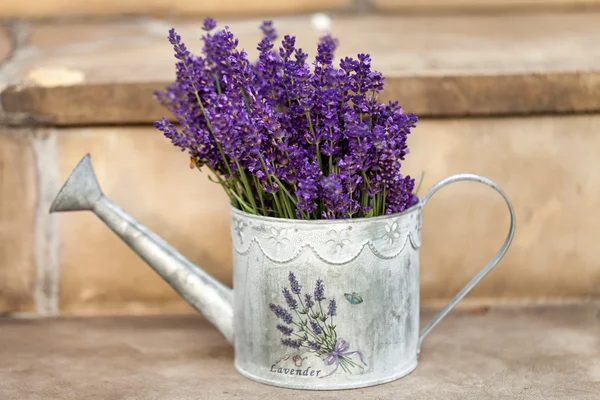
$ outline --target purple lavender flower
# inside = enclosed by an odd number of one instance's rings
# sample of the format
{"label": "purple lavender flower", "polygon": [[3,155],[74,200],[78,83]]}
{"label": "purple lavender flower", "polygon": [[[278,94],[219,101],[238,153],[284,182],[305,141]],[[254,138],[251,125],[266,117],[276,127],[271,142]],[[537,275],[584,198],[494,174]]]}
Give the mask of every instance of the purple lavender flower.
{"label": "purple lavender flower", "polygon": [[272,303],[268,305],[270,306],[269,307],[274,314],[285,323],[287,324],[291,324],[293,322],[293,318],[291,314],[281,306]]}
{"label": "purple lavender flower", "polygon": [[319,335],[323,333],[322,329],[321,328],[316,321],[312,320],[311,319],[310,323],[312,331],[317,335]]}
{"label": "purple lavender flower", "polygon": [[301,286],[298,282],[294,274],[290,271],[288,277],[289,280],[292,293],[296,294],[300,294],[301,292]]}
{"label": "purple lavender flower", "polygon": [[215,20],[213,18],[209,17],[208,17],[204,19],[202,29],[206,31],[210,31],[214,29],[216,26],[217,25]]}
{"label": "purple lavender flower", "polygon": [[321,345],[318,344],[318,343],[311,341],[307,341],[308,346],[311,350],[315,351],[319,351],[321,349]]}
{"label": "purple lavender flower", "polygon": [[190,54],[186,47],[184,43],[181,42],[181,36],[177,34],[174,28],[169,29],[169,41],[173,46],[175,53],[175,57],[180,60],[186,59]]}
{"label": "purple lavender flower", "polygon": [[279,324],[276,327],[281,333],[287,336],[290,336],[293,332],[293,328],[287,327],[283,325]]}
{"label": "purple lavender flower", "polygon": [[318,183],[320,178],[321,172],[319,168],[317,160],[309,161],[308,159],[304,159],[298,174],[296,194],[299,200],[296,205],[299,210],[311,213],[317,208],[317,204],[319,189]]}
{"label": "purple lavender flower", "polygon": [[312,298],[310,294],[305,294],[305,304],[306,308],[311,308],[314,304],[314,300],[313,302]]}
{"label": "purple lavender flower", "polygon": [[315,286],[314,293],[314,297],[315,301],[321,301],[325,299],[324,290],[324,284],[322,280],[318,279]]}
{"label": "purple lavender flower", "polygon": [[337,306],[336,303],[335,299],[331,299],[328,306],[328,310],[327,314],[332,317],[336,315]]}
{"label": "purple lavender flower", "polygon": [[277,37],[276,31],[273,26],[273,22],[269,20],[263,21],[263,22],[261,26],[261,29],[266,38],[270,41],[273,42]]}
{"label": "purple lavender flower", "polygon": [[292,294],[289,290],[288,288],[283,288],[282,292],[286,301],[287,304],[290,309],[294,310],[296,309],[298,304],[296,298],[295,300]]}
{"label": "purple lavender flower", "polygon": [[281,339],[281,344],[288,347],[296,349],[298,349],[302,346],[302,342],[299,340],[295,340],[288,338],[284,338],[286,339]]}
{"label": "purple lavender flower", "polygon": [[[409,152],[407,137],[416,126],[417,116],[404,111],[397,102],[381,103],[376,97],[384,88],[385,79],[381,73],[373,70],[370,55],[361,53],[354,58],[344,57],[336,67],[333,62],[338,40],[327,34],[320,39],[311,69],[305,52],[296,46],[296,38],[286,34],[280,44],[276,43],[277,33],[271,20],[261,24],[263,37],[259,44],[257,61],[251,64],[248,54],[238,47],[238,41],[228,27],[217,31],[215,19],[206,18],[202,26],[204,32],[202,54],[191,54],[174,29],[169,30],[168,40],[173,47],[175,58],[175,81],[155,94],[158,101],[173,114],[179,124],[177,128],[165,118],[153,124],[177,147],[188,153],[198,167],[207,166],[223,186],[234,207],[250,213],[284,218],[323,219],[357,218],[401,212],[417,203],[414,180],[403,172],[402,164]],[[295,279],[289,283],[292,294],[300,294],[301,287]]]}

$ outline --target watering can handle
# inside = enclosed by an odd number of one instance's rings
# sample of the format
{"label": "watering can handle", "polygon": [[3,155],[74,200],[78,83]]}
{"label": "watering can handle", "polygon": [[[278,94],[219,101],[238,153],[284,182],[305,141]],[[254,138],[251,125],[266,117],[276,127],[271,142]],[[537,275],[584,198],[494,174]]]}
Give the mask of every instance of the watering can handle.
{"label": "watering can handle", "polygon": [[464,181],[474,181],[486,184],[496,190],[504,199],[508,207],[510,214],[510,226],[508,235],[504,243],[500,249],[481,271],[479,271],[466,285],[459,293],[454,296],[444,308],[435,315],[432,319],[421,331],[419,337],[418,348],[420,353],[421,344],[423,340],[433,327],[439,323],[456,305],[466,294],[470,292],[477,283],[494,268],[504,255],[508,249],[513,239],[515,231],[515,215],[513,207],[505,192],[493,182],[487,178],[473,174],[457,174],[446,178],[437,183],[426,193],[421,201],[423,207],[435,192],[447,185],[455,182]]}

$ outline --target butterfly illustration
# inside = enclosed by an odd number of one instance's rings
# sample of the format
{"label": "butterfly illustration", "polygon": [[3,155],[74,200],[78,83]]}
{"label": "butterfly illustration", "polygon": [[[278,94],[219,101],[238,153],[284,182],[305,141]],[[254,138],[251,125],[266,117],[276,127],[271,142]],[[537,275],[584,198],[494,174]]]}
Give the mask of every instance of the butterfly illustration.
{"label": "butterfly illustration", "polygon": [[354,305],[359,304],[363,302],[363,298],[358,294],[355,292],[351,293],[353,294],[345,293],[344,295],[345,297],[348,301],[349,302]]}

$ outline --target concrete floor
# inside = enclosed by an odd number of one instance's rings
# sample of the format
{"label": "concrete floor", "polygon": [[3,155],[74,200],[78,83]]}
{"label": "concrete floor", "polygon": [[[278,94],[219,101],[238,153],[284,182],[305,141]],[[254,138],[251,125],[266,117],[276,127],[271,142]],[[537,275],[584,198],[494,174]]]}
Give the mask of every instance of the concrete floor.
{"label": "concrete floor", "polygon": [[[455,312],[433,330],[424,343],[419,368],[408,377],[376,387],[336,392],[308,392],[276,388],[249,381],[238,374],[233,368],[233,348],[200,316],[115,317],[105,318],[0,319],[0,399],[78,399],[294,399],[417,399],[421,400],[486,399],[543,399],[600,400],[600,303],[589,303],[584,305],[525,308],[498,308],[485,312]],[[427,312],[422,322],[431,316]]]}

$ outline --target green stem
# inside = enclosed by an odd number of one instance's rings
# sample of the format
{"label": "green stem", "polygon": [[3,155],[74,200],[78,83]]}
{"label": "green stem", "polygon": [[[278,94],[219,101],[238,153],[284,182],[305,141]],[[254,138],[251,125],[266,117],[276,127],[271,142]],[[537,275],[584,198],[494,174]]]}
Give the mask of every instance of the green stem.
{"label": "green stem", "polygon": [[293,333],[292,334],[300,339],[304,340],[305,338],[305,336],[301,336],[297,334],[295,332]]}
{"label": "green stem", "polygon": [[415,196],[416,194],[417,196],[420,189],[423,182],[424,176],[425,175],[425,171],[422,171],[422,172],[419,183],[415,192]]}
{"label": "green stem", "polygon": [[342,368],[343,371],[348,374],[351,374],[351,372],[349,368],[345,365],[344,360],[341,356],[339,359],[340,364],[339,364]]}
{"label": "green stem", "polygon": [[254,210],[255,214],[258,214],[258,208],[255,201],[253,192],[252,191],[248,180],[244,171],[237,160],[235,160],[236,165],[238,169],[239,172],[240,170],[240,177],[241,179],[246,192],[246,196],[249,200]]}
{"label": "green stem", "polygon": [[298,312],[296,311],[297,316],[298,316],[304,325],[303,326],[299,326],[303,329],[303,333],[304,332],[311,335],[313,337],[314,341],[320,344],[323,344],[322,340],[317,336],[307,324],[300,316]]}
{"label": "green stem", "polygon": [[288,218],[291,219],[296,219],[296,216],[292,205],[287,197],[283,192],[278,192],[280,193],[282,198],[281,199],[282,202],[285,206],[288,212]]}
{"label": "green stem", "polygon": [[218,95],[219,94],[223,93],[222,92],[220,86],[219,80],[217,75],[215,74],[214,73],[213,77],[215,81],[217,88]]}
{"label": "green stem", "polygon": [[[288,198],[283,197],[289,210],[291,215],[289,217],[293,219],[296,218],[294,211],[293,213],[293,208],[295,208],[295,204],[297,204],[298,200],[293,197],[293,196],[287,189],[280,179],[275,176],[273,176],[273,177],[278,184],[280,189],[282,189],[282,191],[287,197]],[[292,203],[290,204],[289,201],[291,201]],[[292,208],[292,204],[294,205]]]}
{"label": "green stem", "polygon": [[[233,200],[232,196],[226,182],[222,179],[218,173],[208,164],[206,164],[209,170],[214,174],[216,179],[217,179],[218,183],[222,185],[226,193],[230,198],[230,200],[234,201]],[[211,181],[210,177],[209,175],[209,178]]]}
{"label": "green stem", "polygon": [[[273,188],[273,180],[271,179],[271,175],[268,171],[268,169],[265,161],[261,154],[259,152],[258,156],[264,169],[271,188]],[[280,216],[284,216],[284,214],[283,210],[276,193],[272,193],[273,199],[280,215]]]}
{"label": "green stem", "polygon": [[245,209],[243,211],[251,213],[253,213],[253,210],[251,206],[247,205],[241,197],[234,191],[231,191],[232,194],[236,199],[241,207],[241,208]]}
{"label": "green stem", "polygon": [[258,179],[254,174],[253,176],[254,184],[259,197],[263,214],[263,215],[268,216],[267,211],[265,206],[264,199],[261,187],[260,188],[260,183]]}
{"label": "green stem", "polygon": [[307,117],[309,125],[309,129],[312,134],[313,138],[316,148],[316,153],[319,164],[320,169],[322,170],[322,162],[319,144],[316,135],[312,121],[311,117],[309,112],[307,111],[305,114],[306,118]]}
{"label": "green stem", "polygon": [[335,347],[335,343],[332,338],[332,337],[327,331],[327,325],[325,324],[321,325],[321,324],[317,319],[316,322],[319,327],[323,332],[324,339],[329,346],[334,347]]}

